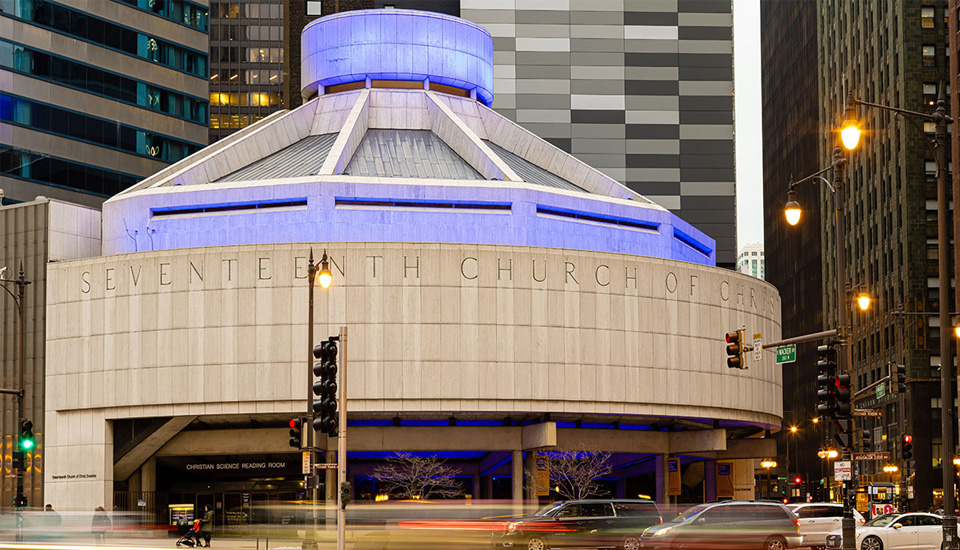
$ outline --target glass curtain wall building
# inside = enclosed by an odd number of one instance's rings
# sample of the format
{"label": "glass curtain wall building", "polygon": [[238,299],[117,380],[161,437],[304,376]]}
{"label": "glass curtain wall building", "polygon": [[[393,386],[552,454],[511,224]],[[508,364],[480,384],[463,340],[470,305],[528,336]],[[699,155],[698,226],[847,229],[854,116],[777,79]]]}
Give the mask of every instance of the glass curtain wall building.
{"label": "glass curtain wall building", "polygon": [[273,112],[286,107],[288,103],[284,95],[284,59],[283,20],[285,7],[282,0],[268,0],[246,1],[211,2],[210,48],[211,60],[210,85],[210,141],[212,142],[246,127]]}
{"label": "glass curtain wall building", "polygon": [[83,9],[70,4],[43,0],[1,0],[0,9],[0,77],[8,84],[0,93],[0,185],[4,189],[4,203],[24,201],[42,195],[97,207],[104,199],[196,151],[207,143],[208,99],[208,9],[204,5],[186,0],[120,0],[91,3]]}

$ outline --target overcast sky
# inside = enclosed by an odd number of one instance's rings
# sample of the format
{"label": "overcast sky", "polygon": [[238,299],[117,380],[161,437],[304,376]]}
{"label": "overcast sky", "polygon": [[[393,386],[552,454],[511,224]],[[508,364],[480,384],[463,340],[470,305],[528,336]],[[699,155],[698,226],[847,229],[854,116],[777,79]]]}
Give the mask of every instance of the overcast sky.
{"label": "overcast sky", "polygon": [[736,167],[737,218],[738,226],[738,250],[745,245],[763,241],[762,182],[761,96],[760,73],[759,0],[734,0],[735,97]]}

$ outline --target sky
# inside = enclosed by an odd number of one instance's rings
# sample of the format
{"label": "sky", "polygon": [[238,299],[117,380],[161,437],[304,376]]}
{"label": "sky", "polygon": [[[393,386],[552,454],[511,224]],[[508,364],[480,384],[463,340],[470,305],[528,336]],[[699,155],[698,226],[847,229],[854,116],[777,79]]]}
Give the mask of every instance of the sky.
{"label": "sky", "polygon": [[738,250],[745,245],[763,241],[762,174],[761,94],[760,75],[760,15],[759,0],[734,0],[733,6],[734,18],[735,112],[737,221],[737,244]]}

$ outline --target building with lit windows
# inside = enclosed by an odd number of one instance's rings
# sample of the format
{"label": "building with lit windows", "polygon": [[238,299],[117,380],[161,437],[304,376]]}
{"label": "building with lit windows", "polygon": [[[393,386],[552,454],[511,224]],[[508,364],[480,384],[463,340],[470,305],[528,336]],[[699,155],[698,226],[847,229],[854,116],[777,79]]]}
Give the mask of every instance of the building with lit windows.
{"label": "building with lit windows", "polygon": [[[766,433],[781,424],[781,380],[772,357],[749,361],[746,371],[725,366],[725,330],[744,325],[773,339],[779,338],[779,296],[768,283],[716,266],[716,242],[688,222],[488,108],[494,102],[493,41],[484,28],[456,17],[403,10],[351,11],[312,22],[303,32],[303,105],[252,124],[116,196],[104,205],[100,255],[48,264],[46,430],[38,440],[44,454],[44,498],[58,509],[87,509],[107,503],[123,508],[143,499],[148,512],[163,512],[167,503],[213,504],[221,522],[263,508],[261,504],[304,497],[299,450],[289,448],[287,421],[304,413],[312,345],[307,341],[308,257],[328,254],[335,282],[329,290],[316,289],[315,341],[348,326],[348,472],[360,499],[375,499],[372,470],[389,453],[400,451],[442,456],[461,470],[470,497],[536,500],[536,484],[522,481],[540,452],[583,445],[613,452],[614,472],[603,481],[614,496],[649,494],[661,502],[753,497],[753,460],[776,452]],[[321,435],[320,448],[336,447]]]}
{"label": "building with lit windows", "polygon": [[281,0],[242,0],[229,2],[210,2],[210,142],[215,141],[262,119],[271,113],[287,107],[283,91],[286,76],[284,68],[284,13],[286,1]]}
{"label": "building with lit windows", "polygon": [[0,187],[5,191],[4,203],[30,200],[40,195],[92,206],[198,150],[207,143],[208,105],[208,11],[205,4],[186,0],[168,0],[159,4],[142,0],[120,0],[82,3],[63,3],[45,0],[1,0],[0,5],[0,123]]}
{"label": "building with lit windows", "polygon": [[762,243],[756,243],[743,247],[737,257],[737,271],[743,273],[765,280],[764,251],[764,247]]}

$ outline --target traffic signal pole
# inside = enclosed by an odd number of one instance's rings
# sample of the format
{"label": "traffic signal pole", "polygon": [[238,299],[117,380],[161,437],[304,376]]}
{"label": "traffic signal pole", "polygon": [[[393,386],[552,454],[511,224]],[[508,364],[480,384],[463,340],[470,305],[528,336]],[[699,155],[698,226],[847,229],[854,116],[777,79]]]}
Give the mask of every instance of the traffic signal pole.
{"label": "traffic signal pole", "polygon": [[338,498],[337,519],[337,550],[345,550],[345,508],[347,503],[345,499],[344,488],[347,481],[347,445],[346,441],[347,435],[347,326],[340,326],[339,341],[340,361],[338,390],[340,394],[339,405],[339,421],[337,461]]}

